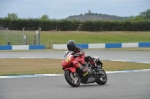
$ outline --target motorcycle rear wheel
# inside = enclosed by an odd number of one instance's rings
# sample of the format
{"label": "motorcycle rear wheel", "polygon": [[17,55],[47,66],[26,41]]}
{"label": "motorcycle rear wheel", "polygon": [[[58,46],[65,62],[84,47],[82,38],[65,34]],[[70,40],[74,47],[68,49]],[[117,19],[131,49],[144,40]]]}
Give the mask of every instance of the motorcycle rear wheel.
{"label": "motorcycle rear wheel", "polygon": [[68,84],[72,86],[73,87],[78,87],[80,84],[81,80],[78,74],[79,73],[74,72],[76,73],[74,73],[68,70],[65,70],[64,73],[65,78]]}
{"label": "motorcycle rear wheel", "polygon": [[100,78],[96,79],[96,83],[100,85],[104,85],[107,81],[107,75],[104,70],[99,71],[101,72]]}

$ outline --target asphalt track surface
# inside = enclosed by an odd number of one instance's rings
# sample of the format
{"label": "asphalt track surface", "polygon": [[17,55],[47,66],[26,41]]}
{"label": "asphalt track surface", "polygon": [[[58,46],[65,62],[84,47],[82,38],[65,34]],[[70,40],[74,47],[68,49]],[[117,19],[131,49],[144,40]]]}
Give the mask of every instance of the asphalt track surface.
{"label": "asphalt track surface", "polygon": [[[108,82],[104,85],[97,85],[96,83],[90,84],[85,84],[87,85],[81,84],[78,88],[74,88],[68,85],[63,76],[38,77],[18,78],[0,79],[0,99],[150,99],[150,71],[144,71],[143,72],[139,72],[117,73],[111,73],[107,74],[108,76]],[[101,58],[103,60],[124,60],[140,62],[150,62],[150,52],[148,51],[100,51],[96,50],[92,51],[86,50],[86,55],[97,56]],[[49,52],[0,52],[0,58],[62,58],[63,54],[64,51],[53,51]]]}
{"label": "asphalt track surface", "polygon": [[[150,51],[110,51],[94,50],[85,50],[86,56],[88,55],[92,56],[96,56],[100,58],[102,60],[113,60],[128,61],[141,62],[150,63]],[[0,58],[61,58],[63,57],[64,51],[51,51],[47,52],[0,52]]]}
{"label": "asphalt track surface", "polygon": [[68,85],[63,76],[59,76],[53,77],[55,76],[47,77],[24,78],[6,79],[0,79],[0,99],[150,99],[150,72],[134,72],[130,73],[116,73],[108,74],[108,80],[107,84],[103,85],[97,85],[96,83],[88,84],[81,84],[78,88],[74,88]]}

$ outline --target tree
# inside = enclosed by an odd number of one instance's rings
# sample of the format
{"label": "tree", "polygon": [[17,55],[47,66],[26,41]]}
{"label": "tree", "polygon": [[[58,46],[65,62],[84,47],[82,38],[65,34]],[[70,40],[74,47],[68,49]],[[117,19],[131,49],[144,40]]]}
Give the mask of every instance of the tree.
{"label": "tree", "polygon": [[136,17],[131,18],[128,20],[135,21],[140,21],[144,20],[144,18],[140,16],[136,16]]}
{"label": "tree", "polygon": [[142,17],[145,19],[150,19],[150,9],[147,10],[140,13],[141,18]]}
{"label": "tree", "polygon": [[39,19],[42,20],[49,20],[49,16],[45,14],[46,15],[41,15],[43,16]]}
{"label": "tree", "polygon": [[8,13],[7,17],[4,18],[11,19],[18,19],[18,15],[15,13]]}

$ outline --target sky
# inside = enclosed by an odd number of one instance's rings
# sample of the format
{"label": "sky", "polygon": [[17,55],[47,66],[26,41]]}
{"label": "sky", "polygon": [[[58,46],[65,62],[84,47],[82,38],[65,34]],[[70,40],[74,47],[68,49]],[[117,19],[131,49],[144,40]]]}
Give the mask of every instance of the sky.
{"label": "sky", "polygon": [[150,9],[150,0],[0,0],[0,18],[2,18],[7,17],[8,13],[15,13],[17,14],[19,18],[39,18],[43,15],[48,15],[50,19],[61,19],[65,18],[69,16],[76,15],[84,14],[88,12],[90,10],[92,13],[114,15],[127,17],[125,16],[134,16],[139,15],[139,13],[148,10],[146,9]]}

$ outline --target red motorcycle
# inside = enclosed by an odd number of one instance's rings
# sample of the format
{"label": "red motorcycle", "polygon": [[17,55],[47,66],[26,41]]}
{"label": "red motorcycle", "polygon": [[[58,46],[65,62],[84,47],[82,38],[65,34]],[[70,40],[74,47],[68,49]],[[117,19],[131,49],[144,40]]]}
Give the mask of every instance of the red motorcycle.
{"label": "red motorcycle", "polygon": [[74,61],[78,61],[79,63],[81,61],[83,57],[81,57],[81,55],[73,53],[72,51],[66,51],[64,55],[64,59],[63,59],[61,64],[63,68],[62,68],[64,71],[64,76],[69,85],[71,85],[73,87],[77,87],[81,84],[80,83],[86,84],[91,83],[95,83],[95,82],[99,85],[104,85],[107,81],[107,75],[103,69],[102,67],[102,63],[99,59],[99,63],[101,63],[97,66],[93,66],[88,62],[87,61],[88,67],[88,74],[86,75],[89,75],[85,78],[84,79],[83,73],[80,69],[76,68],[73,64]]}

